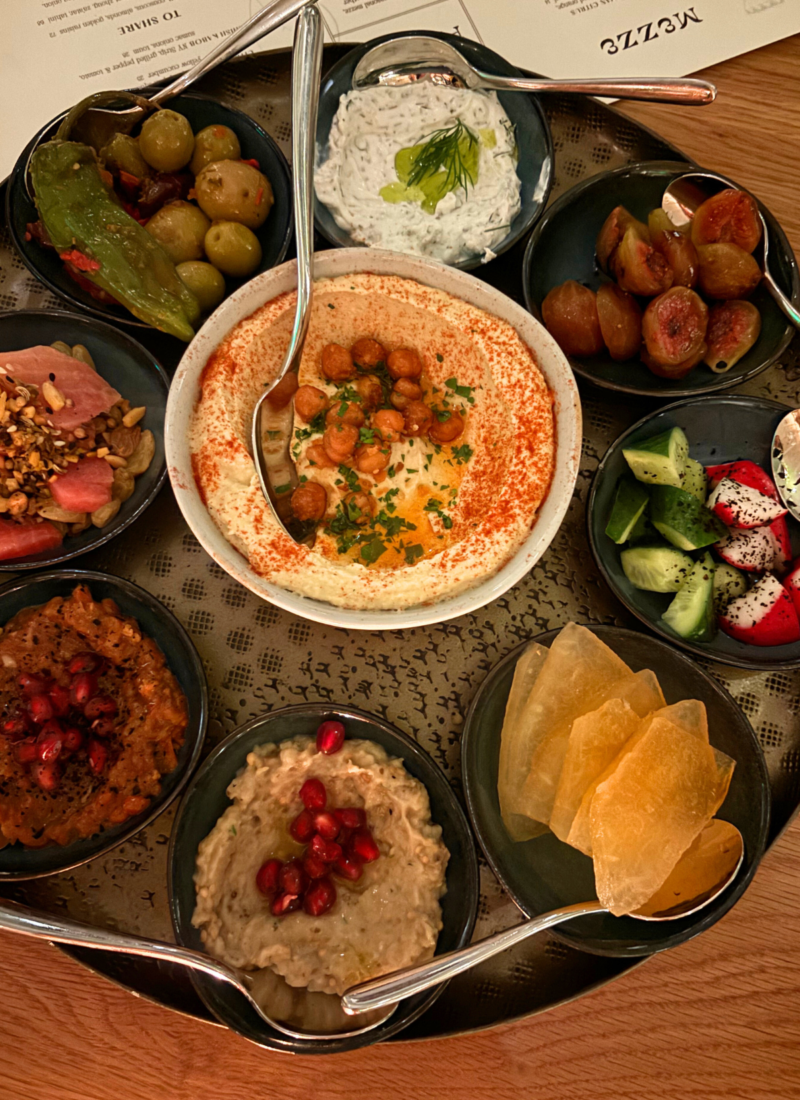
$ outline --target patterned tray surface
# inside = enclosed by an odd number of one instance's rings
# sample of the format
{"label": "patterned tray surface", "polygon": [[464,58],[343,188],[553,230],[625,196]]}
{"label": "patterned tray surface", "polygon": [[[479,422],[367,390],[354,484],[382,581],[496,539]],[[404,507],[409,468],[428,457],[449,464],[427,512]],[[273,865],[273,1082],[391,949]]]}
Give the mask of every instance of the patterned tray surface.
{"label": "patterned tray surface", "polygon": [[[255,598],[211,561],[186,526],[168,487],[136,526],[109,546],[77,560],[77,565],[118,574],[142,585],[175,612],[194,637],[208,676],[212,717],[206,751],[240,724],[269,709],[308,700],[351,703],[378,714],[413,735],[435,758],[460,793],[459,742],[464,715],[484,675],[518,642],[573,619],[638,627],[602,582],[587,549],[583,515],[591,478],[602,455],[619,433],[653,406],[639,399],[615,397],[584,389],[584,456],[575,495],[561,530],[538,566],[505,596],[479,612],[432,628],[371,634],[333,629],[301,620]],[[636,963],[586,955],[544,934],[454,980],[430,1012],[400,1036],[401,1040],[436,1037],[487,1027],[546,1009],[620,975]],[[172,940],[166,894],[166,855],[173,810],[167,812],[125,845],[73,872],[2,890],[5,895],[99,925]],[[544,97],[557,155],[553,198],[584,177],[633,161],[674,157],[677,151],[649,132],[590,99]],[[772,838],[785,826],[800,800],[800,673],[749,674],[706,662],[706,666],[733,694],[755,727],[767,759],[773,793]],[[289,53],[282,51],[231,62],[202,83],[198,89],[254,116],[290,154]],[[184,972],[163,964],[77,949],[73,953],[86,964],[141,995],[202,1019],[210,1019]],[[5,227],[0,227],[0,310],[60,305],[28,272],[11,248]],[[800,378],[800,340],[795,340],[779,365],[739,390],[797,404]],[[518,911],[482,863],[478,938],[518,922]],[[520,302],[522,247],[518,247],[480,274]],[[173,342],[154,333],[137,334],[172,371],[180,353]],[[342,46],[326,49],[326,68],[343,54]]]}

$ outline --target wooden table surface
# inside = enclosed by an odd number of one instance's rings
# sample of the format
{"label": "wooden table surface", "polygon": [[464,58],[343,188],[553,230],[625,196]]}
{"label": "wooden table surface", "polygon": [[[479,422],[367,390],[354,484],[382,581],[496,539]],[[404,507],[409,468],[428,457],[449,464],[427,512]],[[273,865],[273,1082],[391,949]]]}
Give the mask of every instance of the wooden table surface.
{"label": "wooden table surface", "polygon": [[[590,996],[529,1021],[464,1038],[371,1048],[335,1058],[296,1058],[265,1052],[218,1028],[191,1021],[137,999],[90,974],[46,944],[0,934],[0,1099],[7,1100],[304,1100],[349,1100],[357,1094],[369,1100],[430,1100],[437,1097],[550,1100],[780,1100],[800,1097],[800,1059],[797,1052],[800,1010],[800,822],[771,849],[749,891],[734,911],[706,934]],[[638,105],[625,107],[626,113],[666,136],[705,165],[731,175],[759,195],[783,224],[796,252],[800,253],[800,143],[799,35],[713,68],[706,74],[719,85],[719,101],[704,110]]]}

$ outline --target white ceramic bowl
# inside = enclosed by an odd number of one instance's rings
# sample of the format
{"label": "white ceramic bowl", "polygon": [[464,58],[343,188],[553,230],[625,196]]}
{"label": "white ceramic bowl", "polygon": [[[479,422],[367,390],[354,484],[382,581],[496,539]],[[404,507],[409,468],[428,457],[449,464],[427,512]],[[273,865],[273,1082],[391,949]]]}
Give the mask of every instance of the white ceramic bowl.
{"label": "white ceramic bowl", "polygon": [[271,583],[251,569],[245,558],[227,541],[210,516],[201,499],[192,472],[188,430],[199,394],[200,377],[208,358],[235,325],[265,303],[296,286],[296,264],[291,261],[258,276],[227,298],[206,322],[184,354],[171,385],[165,421],[166,456],[171,483],[183,515],[203,547],[223,569],[258,596],[301,617],[339,627],[372,630],[408,628],[441,622],[474,611],[502,595],[532,568],[553,540],[570,502],[578,473],[581,448],[581,408],[576,382],[568,362],[551,336],[527,311],[494,288],[468,274],[432,261],[381,250],[354,248],[321,252],[314,257],[315,276],[322,278],[365,272],[400,276],[442,290],[510,323],[533,352],[554,396],[557,447],[553,482],[530,533],[511,560],[490,578],[452,598],[403,610],[354,610],[307,598]]}

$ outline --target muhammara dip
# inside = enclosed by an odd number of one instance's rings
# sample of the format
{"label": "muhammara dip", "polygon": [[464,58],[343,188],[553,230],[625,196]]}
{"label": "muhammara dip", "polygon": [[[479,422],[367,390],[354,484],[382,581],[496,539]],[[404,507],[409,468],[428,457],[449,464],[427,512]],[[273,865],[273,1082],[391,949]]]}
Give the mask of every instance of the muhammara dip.
{"label": "muhammara dip", "polygon": [[[352,467],[324,470],[308,462],[307,451],[325,437],[314,435],[315,427],[296,417],[293,449],[300,477],[324,483],[327,495],[325,517],[313,549],[294,542],[278,525],[262,495],[248,447],[251,414],[265,383],[274,378],[281,364],[294,319],[296,293],[281,294],[238,324],[211,357],[204,370],[191,438],[195,479],[214,521],[257,573],[286,589],[340,606],[367,609],[401,609],[455,595],[492,575],[510,559],[527,536],[548,489],[554,466],[555,434],[551,395],[533,356],[511,325],[454,297],[411,280],[371,274],[358,274],[317,281],[299,381],[322,389],[328,401],[353,400],[350,382],[324,381],[320,371],[323,349],[336,345],[341,353],[369,337],[389,352],[410,348],[421,361],[423,398],[435,423],[455,413],[464,421],[463,434],[445,446],[435,442],[435,433],[408,432],[384,443],[387,467],[373,475],[361,473],[356,450],[357,481],[374,497],[373,519],[376,535],[369,554],[341,538],[342,498],[351,488]],[[401,530],[388,539],[380,516]],[[370,443],[368,426],[361,444]]]}
{"label": "muhammara dip", "polygon": [[[291,985],[317,992],[342,994],[349,986],[432,957],[442,924],[440,904],[449,854],[441,839],[441,828],[431,822],[427,789],[374,742],[348,739],[334,756],[318,753],[311,738],[299,737],[279,744],[265,744],[247,755],[247,765],[226,791],[233,802],[199,846],[195,878],[197,902],[193,920],[210,955],[245,970],[271,967]],[[333,803],[364,808],[370,828],[380,848],[381,858],[365,866],[363,875],[356,883],[337,881],[337,898],[333,908],[318,918],[299,910],[279,918],[271,915],[268,902],[255,885],[258,868],[269,858],[289,859],[303,851],[287,832],[289,823],[302,807],[297,791],[310,775],[322,780]]]}

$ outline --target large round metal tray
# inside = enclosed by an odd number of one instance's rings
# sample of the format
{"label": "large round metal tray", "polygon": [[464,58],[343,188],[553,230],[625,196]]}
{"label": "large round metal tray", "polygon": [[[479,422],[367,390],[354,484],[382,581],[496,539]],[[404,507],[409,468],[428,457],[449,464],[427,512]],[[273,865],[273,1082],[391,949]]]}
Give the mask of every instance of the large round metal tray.
{"label": "large round metal tray", "polygon": [[[206,667],[210,691],[210,722],[206,751],[243,722],[266,710],[307,700],[356,705],[399,725],[431,753],[460,793],[459,742],[463,720],[477,687],[491,668],[523,639],[574,620],[637,626],[603,583],[587,549],[583,514],[592,473],[609,444],[652,405],[640,399],[607,396],[587,388],[583,390],[585,439],[581,473],[572,504],[559,534],[535,569],[502,598],[478,612],[441,625],[401,632],[351,633],[306,622],[261,601],[235,582],[207,557],[182,520],[169,487],[123,538],[80,559],[80,567],[113,572],[141,584],[174,611],[191,633]],[[400,1036],[399,1041],[445,1036],[485,1028],[551,1008],[622,975],[637,962],[586,955],[544,934],[454,980],[431,1010]],[[166,892],[166,857],[173,812],[168,811],[139,834],[105,856],[71,872],[0,890],[2,895],[119,930],[172,940]],[[586,176],[636,160],[668,159],[681,152],[600,103],[582,97],[547,97],[543,101],[553,132],[556,155],[555,197]],[[800,672],[751,674],[703,662],[738,701],[755,728],[766,757],[773,794],[772,839],[782,830],[800,801]],[[290,153],[290,52],[280,51],[228,63],[197,87],[251,114]],[[211,1019],[182,971],[143,960],[72,948],[80,962],[139,995],[204,1021]],[[56,302],[26,270],[12,250],[5,227],[0,227],[0,309],[56,306]],[[737,391],[796,403],[800,366],[800,342],[796,339],[778,365]],[[476,938],[512,925],[521,917],[484,863]],[[477,273],[521,302],[522,244]],[[176,341],[152,332],[140,337],[172,372],[181,352]],[[347,47],[326,48],[326,68],[341,56]]]}

